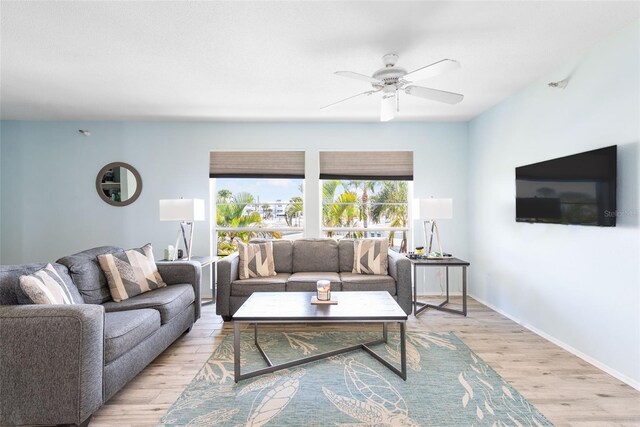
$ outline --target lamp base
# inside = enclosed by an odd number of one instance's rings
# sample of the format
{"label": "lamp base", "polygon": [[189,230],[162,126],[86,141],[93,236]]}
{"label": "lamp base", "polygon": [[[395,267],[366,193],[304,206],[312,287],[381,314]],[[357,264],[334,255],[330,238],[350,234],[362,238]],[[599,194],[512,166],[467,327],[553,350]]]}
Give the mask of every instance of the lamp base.
{"label": "lamp base", "polygon": [[[427,258],[433,258],[439,256],[441,257],[445,255],[442,249],[441,241],[439,235],[437,224],[435,220],[426,220],[423,224],[424,229],[425,241],[425,246],[427,246]],[[437,242],[438,253],[433,251],[434,235]],[[429,223],[431,226],[427,227]]]}
{"label": "lamp base", "polygon": [[[188,222],[184,221],[180,223],[180,228],[177,235],[174,256],[172,260],[174,261],[177,260],[178,252],[178,248],[180,243],[180,239],[181,235],[184,243],[186,256],[186,260],[191,260],[191,255],[193,236],[194,226],[194,222]],[[186,226],[189,226],[189,239],[187,240],[186,230]]]}

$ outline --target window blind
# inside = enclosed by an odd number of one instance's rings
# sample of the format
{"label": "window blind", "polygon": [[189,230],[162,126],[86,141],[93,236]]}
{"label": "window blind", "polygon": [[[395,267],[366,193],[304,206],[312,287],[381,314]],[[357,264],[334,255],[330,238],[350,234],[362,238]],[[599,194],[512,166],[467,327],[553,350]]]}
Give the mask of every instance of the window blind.
{"label": "window blind", "polygon": [[320,179],[341,179],[364,180],[413,180],[413,152],[409,151],[330,151],[320,153]]}
{"label": "window blind", "polygon": [[210,153],[210,178],[304,178],[305,174],[305,159],[303,151],[215,151]]}

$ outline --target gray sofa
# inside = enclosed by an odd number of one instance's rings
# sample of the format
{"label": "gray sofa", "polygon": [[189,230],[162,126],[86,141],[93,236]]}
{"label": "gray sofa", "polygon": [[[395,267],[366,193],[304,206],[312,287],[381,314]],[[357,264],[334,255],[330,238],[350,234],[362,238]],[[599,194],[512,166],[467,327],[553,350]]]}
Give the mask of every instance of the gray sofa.
{"label": "gray sofa", "polygon": [[[217,281],[216,312],[226,321],[231,320],[233,315],[253,292],[293,292],[298,291],[315,292],[317,280],[323,279],[330,280],[332,291],[388,291],[407,314],[411,313],[412,290],[411,285],[411,263],[404,255],[388,250],[388,275],[373,275],[352,273],[354,252],[353,239],[343,239],[338,242],[332,239],[300,239],[295,241],[281,240],[273,240],[274,256],[276,276],[245,279],[239,280],[239,257],[237,252],[224,258],[217,263]],[[264,240],[255,240],[251,242],[259,242]]]}
{"label": "gray sofa", "polygon": [[99,247],[60,259],[53,265],[59,274],[83,300],[85,304],[63,305],[33,305],[19,287],[19,276],[34,273],[46,264],[31,264],[0,266],[0,425],[19,425],[86,424],[94,412],[172,343],[193,325],[200,315],[201,264],[186,261],[158,263],[159,272],[168,286],[133,297],[121,302],[112,302],[106,279],[97,262],[97,255],[122,251],[115,247]]}

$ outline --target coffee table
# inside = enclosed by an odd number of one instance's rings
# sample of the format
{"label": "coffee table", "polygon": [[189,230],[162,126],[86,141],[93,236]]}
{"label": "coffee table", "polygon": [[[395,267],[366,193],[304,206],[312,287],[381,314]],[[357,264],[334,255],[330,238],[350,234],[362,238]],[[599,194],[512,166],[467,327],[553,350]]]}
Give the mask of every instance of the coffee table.
{"label": "coffee table", "polygon": [[[312,292],[254,292],[243,304],[233,316],[234,328],[234,382],[340,354],[360,349],[365,351],[405,381],[407,376],[406,361],[406,341],[405,332],[407,315],[388,292],[363,292],[332,292],[332,299],[337,299],[338,305],[311,305],[310,300],[316,294]],[[274,365],[258,342],[258,324],[319,323],[362,323],[382,323],[382,337],[374,341],[362,343],[280,364]],[[268,366],[245,374],[241,374],[240,359],[240,346],[241,324],[254,324],[254,343]],[[388,323],[399,323],[400,327],[401,366],[399,370],[372,350],[371,346],[387,342]]]}

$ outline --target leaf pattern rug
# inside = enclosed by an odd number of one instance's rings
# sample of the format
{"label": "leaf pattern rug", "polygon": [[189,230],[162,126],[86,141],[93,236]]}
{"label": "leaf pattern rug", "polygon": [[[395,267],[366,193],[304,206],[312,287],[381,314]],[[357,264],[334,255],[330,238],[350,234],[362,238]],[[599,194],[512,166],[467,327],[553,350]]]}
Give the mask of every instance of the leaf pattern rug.
{"label": "leaf pattern rug", "polygon": [[[161,420],[160,426],[342,426],[552,426],[550,422],[489,366],[452,333],[407,332],[407,356],[408,378],[405,382],[365,352],[360,350],[234,383],[233,376],[233,335],[228,335],[214,352],[209,360]],[[373,332],[262,332],[258,340],[273,362],[277,364],[351,345],[376,339],[381,335]],[[266,366],[253,342],[253,335],[251,329],[241,334],[242,373]],[[386,359],[399,366],[399,334],[390,331],[388,343],[372,347]]]}

